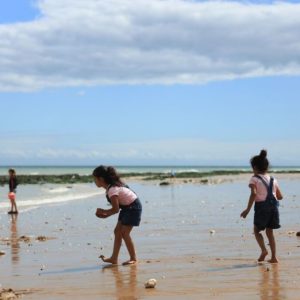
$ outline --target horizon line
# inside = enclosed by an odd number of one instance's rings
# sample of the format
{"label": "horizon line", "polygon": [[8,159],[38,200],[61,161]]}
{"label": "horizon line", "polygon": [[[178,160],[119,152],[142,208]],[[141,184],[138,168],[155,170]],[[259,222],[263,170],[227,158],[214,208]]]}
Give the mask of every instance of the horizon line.
{"label": "horizon line", "polygon": [[[154,165],[142,164],[133,165],[125,164],[115,164],[112,166],[119,167],[236,167],[247,168],[251,168],[251,166],[249,165],[227,165],[229,164],[208,165],[202,164],[204,165],[194,164],[196,165],[189,164],[185,165],[181,164],[176,165],[174,164],[167,165],[161,164],[152,164]],[[92,168],[96,166],[94,165],[62,165],[58,164],[60,165],[0,165],[0,168],[8,168],[12,167],[12,166],[16,168],[19,167],[21,168],[26,167],[50,167],[57,168],[70,167],[68,168],[75,167],[87,167]],[[300,169],[300,165],[271,165],[270,168],[283,167],[291,167],[295,168],[299,167]],[[108,164],[103,164],[106,165]]]}

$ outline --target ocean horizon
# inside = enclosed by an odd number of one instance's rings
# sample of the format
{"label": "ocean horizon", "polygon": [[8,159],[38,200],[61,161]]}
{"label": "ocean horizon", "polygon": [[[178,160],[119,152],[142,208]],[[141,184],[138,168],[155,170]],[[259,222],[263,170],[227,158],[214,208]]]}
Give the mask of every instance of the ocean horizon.
{"label": "ocean horizon", "polygon": [[[120,174],[125,173],[170,173],[195,172],[200,173],[218,171],[240,171],[251,171],[251,166],[247,166],[215,165],[216,166],[202,165],[134,165],[116,165],[115,167]],[[0,166],[0,175],[7,175],[8,168],[14,168],[18,175],[58,175],[67,174],[90,175],[96,166],[92,166],[88,165],[84,166],[71,166],[69,165],[65,166],[61,165],[55,166],[43,165],[38,166],[30,165],[32,166]],[[270,171],[300,171],[300,166],[271,166]]]}

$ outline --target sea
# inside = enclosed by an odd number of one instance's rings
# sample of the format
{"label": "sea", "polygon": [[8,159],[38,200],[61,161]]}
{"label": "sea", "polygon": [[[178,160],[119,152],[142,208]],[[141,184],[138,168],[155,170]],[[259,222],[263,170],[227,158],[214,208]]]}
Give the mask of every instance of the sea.
{"label": "sea", "polygon": [[[169,165],[171,166],[115,166],[117,170],[120,174],[125,173],[145,173],[149,172],[154,173],[168,173],[172,172],[176,173],[187,172],[197,172],[202,173],[217,171],[251,171],[251,168],[248,166],[175,166]],[[0,166],[0,175],[7,175],[8,168],[14,168],[19,175],[54,175],[71,174],[86,175],[90,175],[95,167],[96,166]],[[300,166],[276,166],[272,167],[272,171],[300,171]]]}
{"label": "sea", "polygon": [[[18,208],[20,212],[24,212],[39,208],[45,205],[60,205],[64,203],[91,198],[98,197],[105,199],[104,194],[104,190],[98,188],[92,183],[58,184],[52,184],[48,183],[42,184],[26,184],[18,186],[16,196]],[[251,171],[249,167],[245,166],[116,166],[117,171],[121,174],[124,173],[145,173],[149,172],[154,173],[169,173],[177,174],[181,172],[211,172],[220,170],[225,171],[239,170],[244,171]],[[90,175],[95,166],[12,166],[16,171],[18,175],[56,175],[69,174]],[[8,199],[8,185],[0,186],[0,219],[10,208],[10,203]],[[274,171],[300,171],[300,167],[280,166],[271,168]],[[0,175],[7,176],[7,172],[10,166],[0,166]]]}

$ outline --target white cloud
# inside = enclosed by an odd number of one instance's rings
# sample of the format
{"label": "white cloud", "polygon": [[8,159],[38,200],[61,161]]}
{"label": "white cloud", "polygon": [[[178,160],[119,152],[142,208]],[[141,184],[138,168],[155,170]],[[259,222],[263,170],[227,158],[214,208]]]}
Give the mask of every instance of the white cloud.
{"label": "white cloud", "polygon": [[67,147],[60,144],[62,139],[53,139],[45,137],[44,141],[38,137],[29,139],[21,136],[15,136],[11,139],[7,138],[4,143],[0,142],[0,164],[6,165],[11,163],[18,164],[43,164],[51,162],[53,164],[96,164],[100,162],[107,162],[115,164],[179,164],[242,165],[247,165],[251,156],[258,154],[261,149],[268,149],[271,162],[275,165],[299,165],[300,161],[299,154],[300,140],[260,141],[245,142],[193,139],[175,139],[153,140],[146,142],[114,143],[103,143],[95,144],[87,143],[83,146],[76,143]]}
{"label": "white cloud", "polygon": [[100,84],[145,84],[204,83],[208,81],[270,75],[300,75],[300,4],[281,2],[270,4],[257,4],[221,1],[155,0],[39,0],[38,4],[42,16],[32,22],[0,25],[0,91],[13,91],[32,90],[50,87],[99,85]]}

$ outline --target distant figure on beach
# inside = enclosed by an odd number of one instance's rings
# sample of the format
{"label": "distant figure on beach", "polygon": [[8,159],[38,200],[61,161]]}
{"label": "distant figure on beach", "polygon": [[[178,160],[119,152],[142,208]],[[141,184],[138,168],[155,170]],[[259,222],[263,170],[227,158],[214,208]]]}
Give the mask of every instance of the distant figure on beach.
{"label": "distant figure on beach", "polygon": [[122,240],[124,241],[130,256],[129,260],[123,263],[123,265],[135,264],[137,260],[134,243],[131,238],[130,234],[134,226],[139,226],[141,220],[142,208],[141,202],[135,192],[134,192],[125,184],[121,180],[114,167],[109,166],[107,167],[102,165],[94,169],[93,174],[96,186],[100,188],[104,188],[106,191],[106,197],[109,203],[110,202],[112,207],[108,209],[97,208],[96,212],[96,216],[100,218],[106,218],[119,212],[118,221],[114,231],[115,236],[113,250],[111,257],[107,258],[102,255],[99,257],[105,262],[113,264],[118,264],[118,258]]}
{"label": "distant figure on beach", "polygon": [[268,239],[271,250],[271,259],[267,262],[274,263],[278,263],[278,260],[276,256],[276,244],[273,232],[273,229],[277,229],[281,227],[279,221],[278,200],[282,200],[283,197],[280,190],[277,180],[267,174],[269,163],[266,150],[261,150],[260,154],[251,158],[250,162],[253,170],[254,176],[251,177],[249,184],[251,191],[247,208],[241,213],[241,217],[246,218],[251,209],[254,202],[255,202],[254,211],[254,233],[258,244],[261,249],[261,254],[258,259],[258,262],[262,262],[268,254],[265,244],[263,236],[260,232],[266,230],[266,234]]}
{"label": "distant figure on beach", "polygon": [[173,178],[177,177],[176,176],[176,172],[172,169],[170,173],[170,177]]}
{"label": "distant figure on beach", "polygon": [[7,213],[10,214],[18,214],[18,212],[16,202],[16,189],[18,184],[16,175],[16,171],[14,169],[10,169],[8,170],[9,178],[9,190],[8,197],[11,203],[11,210]]}

